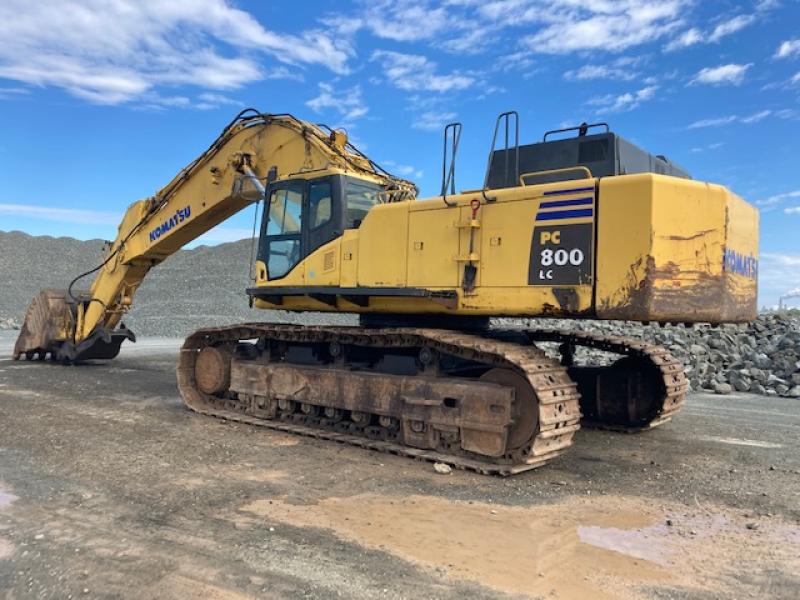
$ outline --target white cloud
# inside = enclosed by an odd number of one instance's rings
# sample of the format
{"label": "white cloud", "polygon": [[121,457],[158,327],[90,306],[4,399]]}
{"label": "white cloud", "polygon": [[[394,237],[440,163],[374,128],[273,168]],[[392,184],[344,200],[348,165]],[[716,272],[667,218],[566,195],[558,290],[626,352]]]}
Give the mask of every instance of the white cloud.
{"label": "white cloud", "polygon": [[197,110],[211,110],[219,108],[223,106],[241,106],[240,102],[221,94],[208,92],[206,93],[199,94],[198,101],[194,106]]}
{"label": "white cloud", "polygon": [[115,104],[136,100],[163,87],[189,85],[210,90],[236,89],[270,74],[258,62],[259,52],[287,65],[317,64],[343,74],[353,51],[346,42],[333,39],[325,32],[314,30],[293,34],[268,31],[248,13],[233,6],[226,0],[185,0],[177,2],[163,2],[159,0],[83,0],[66,5],[58,0],[40,0],[32,4],[26,0],[5,0],[0,6],[0,77],[39,86],[54,86],[94,103]]}
{"label": "white cloud", "polygon": [[564,78],[570,80],[583,81],[587,80],[602,79],[608,80],[611,79],[628,81],[636,79],[639,74],[632,68],[638,61],[635,59],[625,58],[608,64],[587,64],[582,66],[577,69],[569,70],[564,73]]}
{"label": "white cloud", "polygon": [[768,208],[777,206],[787,200],[795,198],[800,198],[800,189],[792,191],[776,194],[756,202],[756,205],[763,208]]}
{"label": "white cloud", "polygon": [[689,152],[695,153],[699,153],[716,150],[724,145],[721,141],[716,143],[712,143],[705,146],[695,147],[691,148]]}
{"label": "white cloud", "polygon": [[344,34],[351,34],[361,29],[367,29],[374,35],[380,38],[401,42],[412,42],[429,39],[439,36],[451,26],[448,20],[449,15],[447,9],[443,6],[434,7],[424,0],[373,0],[365,4],[363,11],[356,17],[337,16],[327,21]]}
{"label": "white cloud", "polygon": [[756,18],[754,15],[739,15],[726,21],[719,23],[711,32],[709,36],[709,41],[713,42],[717,42],[724,37],[739,31],[742,29],[755,22]]}
{"label": "white cloud", "polygon": [[787,267],[800,267],[800,254],[766,252],[761,254],[761,258],[768,260],[774,263],[778,266]]}
{"label": "white cloud", "polygon": [[412,125],[413,128],[428,131],[438,131],[443,129],[446,124],[453,121],[457,116],[455,112],[440,111],[426,111],[419,114]]}
{"label": "white cloud", "polygon": [[99,211],[24,204],[0,204],[0,215],[6,215],[10,217],[24,218],[89,225],[119,225],[122,215],[118,213]]}
{"label": "white cloud", "polygon": [[706,32],[696,27],[692,27],[674,38],[664,47],[665,51],[672,51],[700,44],[717,43],[723,38],[739,31],[754,23],[767,11],[776,7],[771,1],[762,1],[755,9],[755,14],[741,14],[720,22],[712,29]]}
{"label": "white cloud", "polygon": [[300,82],[303,82],[305,79],[303,75],[295,70],[291,70],[284,66],[278,66],[262,72],[263,79],[272,80],[288,80]]}
{"label": "white cloud", "polygon": [[320,82],[319,87],[319,95],[306,102],[307,106],[318,113],[323,113],[327,110],[333,110],[346,124],[350,124],[354,121],[366,115],[369,109],[364,105],[361,87],[357,85],[349,88],[341,88],[333,84]]}
{"label": "white cloud", "polygon": [[423,177],[424,173],[423,171],[412,166],[408,165],[399,164],[392,160],[386,160],[381,162],[381,165],[387,168],[396,174],[405,177],[409,177],[413,176],[419,179]]}
{"label": "white cloud", "polygon": [[0,100],[4,100],[8,99],[17,98],[20,96],[29,94],[30,90],[26,88],[12,87],[0,87]]}
{"label": "white cloud", "polygon": [[796,55],[800,55],[800,38],[797,39],[787,40],[781,43],[775,54],[775,58],[788,58]]}
{"label": "white cloud", "polygon": [[772,110],[763,110],[753,114],[739,119],[741,123],[748,124],[752,124],[757,123],[761,121],[772,114]]}
{"label": "white cloud", "polygon": [[665,46],[665,50],[672,51],[688,47],[700,43],[705,40],[701,31],[696,28],[691,28],[672,40]]}
{"label": "white cloud", "polygon": [[391,51],[378,50],[372,53],[371,60],[380,62],[384,74],[393,86],[406,91],[427,91],[440,93],[466,89],[475,83],[474,77],[456,72],[448,74],[438,74],[436,63],[421,55],[407,54]]}
{"label": "white cloud", "polygon": [[657,39],[669,33],[681,24],[683,9],[693,0],[663,0],[658,3],[646,3],[642,0],[447,0],[436,2],[432,0],[362,0],[356,14],[330,16],[324,22],[344,38],[351,38],[357,31],[367,30],[377,37],[399,42],[429,42],[450,52],[461,54],[474,54],[482,51],[492,44],[503,45],[508,52],[508,40],[521,37],[517,33],[502,34],[503,30],[527,28],[522,33],[522,46],[534,53],[559,54],[589,50],[619,51]]}
{"label": "white cloud", "polygon": [[658,89],[658,86],[651,85],[634,92],[629,92],[619,95],[608,95],[594,98],[588,101],[588,104],[599,107],[596,112],[599,114],[629,111],[635,109],[643,102],[652,99]]}
{"label": "white cloud", "polygon": [[759,258],[759,295],[762,303],[777,304],[778,297],[786,295],[789,290],[794,290],[800,287],[800,254],[788,252],[762,252]]}
{"label": "white cloud", "polygon": [[732,64],[721,65],[717,67],[710,67],[701,69],[690,83],[699,84],[718,85],[729,84],[738,85],[742,83],[746,73],[753,63],[743,64]]}
{"label": "white cloud", "polygon": [[[506,15],[507,22],[539,21],[545,25],[536,33],[525,37],[522,42],[533,52],[562,54],[592,50],[617,52],[661,38],[679,26],[685,1],[681,0],[666,0],[656,3],[646,3],[639,0],[597,0],[582,2],[575,0],[553,0],[543,7],[540,2],[528,2],[512,0],[487,3],[487,10]],[[518,10],[516,5],[524,5],[524,10]]]}
{"label": "white cloud", "polygon": [[692,129],[722,126],[737,121],[738,117],[734,114],[729,116],[705,119],[694,122],[687,127],[688,129]]}
{"label": "white cloud", "polygon": [[789,207],[784,209],[785,214],[800,214],[800,206],[796,206],[794,207]]}
{"label": "white cloud", "polygon": [[793,109],[782,109],[775,112],[774,115],[779,118],[784,119],[797,119],[800,115],[797,110]]}
{"label": "white cloud", "polygon": [[696,121],[687,126],[687,129],[694,129],[724,126],[735,122],[749,125],[757,123],[771,116],[783,119],[791,119],[795,117],[797,113],[792,109],[785,109],[774,111],[770,109],[765,109],[746,116],[730,115],[719,117],[705,119]]}

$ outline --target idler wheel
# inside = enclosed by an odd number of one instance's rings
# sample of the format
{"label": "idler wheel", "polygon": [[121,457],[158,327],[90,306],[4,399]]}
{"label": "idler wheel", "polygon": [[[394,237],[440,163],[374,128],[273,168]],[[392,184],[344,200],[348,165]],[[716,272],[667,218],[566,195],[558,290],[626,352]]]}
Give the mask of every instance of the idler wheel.
{"label": "idler wheel", "polygon": [[195,377],[198,387],[203,393],[211,395],[226,391],[230,387],[232,351],[224,346],[213,347],[209,346],[204,348],[199,352],[195,365]]}
{"label": "idler wheel", "polygon": [[515,392],[515,399],[512,405],[512,424],[510,428],[507,447],[509,451],[517,450],[531,440],[538,428],[539,418],[539,409],[537,397],[529,381],[521,374],[513,370],[505,368],[493,368],[482,375],[479,380],[513,388]]}

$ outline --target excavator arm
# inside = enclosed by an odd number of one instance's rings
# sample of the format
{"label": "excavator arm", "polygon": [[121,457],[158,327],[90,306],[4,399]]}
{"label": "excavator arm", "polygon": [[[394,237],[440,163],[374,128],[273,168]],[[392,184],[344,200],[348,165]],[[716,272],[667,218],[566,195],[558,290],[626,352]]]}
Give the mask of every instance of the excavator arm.
{"label": "excavator arm", "polygon": [[[412,183],[389,175],[350,144],[343,132],[327,130],[289,115],[270,115],[247,109],[238,115],[207,150],[185,168],[153,197],[135,202],[126,210],[114,242],[107,242],[103,264],[71,281],[68,290],[43,290],[31,303],[14,350],[14,358],[38,356],[43,359],[48,353],[54,358],[67,361],[115,357],[124,339],[136,340],[132,333],[121,324],[121,319],[131,306],[136,291],[150,270],[185,245],[246,207],[264,198],[266,184],[312,171],[332,170],[356,175],[384,186],[387,192],[398,191],[406,197],[416,191]],[[95,273],[95,278],[88,292],[79,292],[74,289],[78,279]]]}

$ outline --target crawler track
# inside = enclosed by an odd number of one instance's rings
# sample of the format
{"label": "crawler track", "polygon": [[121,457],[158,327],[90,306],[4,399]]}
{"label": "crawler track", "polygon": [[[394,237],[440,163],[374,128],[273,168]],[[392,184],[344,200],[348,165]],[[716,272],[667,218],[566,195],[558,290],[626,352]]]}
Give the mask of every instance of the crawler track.
{"label": "crawler track", "polygon": [[[316,327],[264,324],[246,324],[238,326],[203,329],[186,338],[178,367],[179,390],[187,406],[199,413],[287,432],[435,462],[487,474],[510,475],[544,465],[564,452],[571,444],[583,413],[584,425],[617,431],[637,432],[663,425],[681,408],[688,388],[682,365],[663,348],[633,339],[559,330],[488,330],[480,335],[426,328],[367,329],[354,327]],[[513,381],[485,379],[490,370],[521,375],[525,390],[516,385],[513,415],[499,428],[508,432],[502,452],[477,452],[464,442],[469,429],[493,429],[473,414],[471,424],[438,421],[425,417],[444,409],[427,382],[456,388],[466,382],[490,392],[485,383],[514,386]],[[430,393],[428,397],[403,398],[402,407],[392,411],[349,406],[345,399],[366,379],[373,378],[381,385],[365,396],[379,396],[399,378]],[[233,383],[229,372],[224,389],[208,393],[198,385],[197,359],[205,348],[220,348],[232,363],[249,369],[250,384]],[[576,346],[611,352],[623,357],[610,367],[573,366],[572,352]],[[426,367],[414,359],[419,371],[398,375],[379,363],[393,356],[417,356],[423,351],[437,357]],[[377,357],[372,364],[350,362],[344,349],[338,358],[324,353],[329,346],[364,350],[367,355]],[[291,380],[299,396],[267,390],[265,381],[281,377]],[[534,345],[538,342],[559,342],[563,353],[561,366]],[[521,437],[514,434],[515,423],[526,419],[521,402],[530,403],[532,427]],[[435,435],[422,442],[405,425],[415,419],[419,427]],[[308,395],[308,387],[325,389],[324,394]],[[298,361],[297,349],[306,349]]]}
{"label": "crawler track", "polygon": [[[187,338],[182,349],[178,369],[179,390],[187,406],[202,414],[419,459],[446,463],[454,467],[489,474],[509,475],[541,466],[558,456],[571,445],[573,436],[580,426],[579,395],[566,370],[534,346],[445,330],[427,329],[367,329],[352,327],[314,327],[262,324],[246,325],[199,330]],[[206,347],[231,348],[245,340],[251,340],[249,358],[258,370],[273,368],[301,371],[309,367],[286,362],[293,348],[324,348],[336,343],[344,348],[365,349],[377,355],[426,351],[442,358],[441,363],[470,365],[473,374],[463,375],[461,381],[481,383],[480,374],[495,369],[520,374],[533,391],[535,425],[522,443],[512,447],[510,434],[506,449],[499,456],[487,456],[463,449],[458,437],[465,432],[443,427],[435,447],[413,447],[403,427],[380,425],[392,419],[379,413],[365,418],[363,414],[342,410],[344,416],[337,419],[321,417],[323,407],[335,412],[336,399],[324,406],[298,405],[291,401],[276,409],[270,398],[227,391],[206,394],[199,388],[196,367],[199,354]],[[341,377],[354,368],[349,363],[332,360],[318,372],[324,374],[336,369]],[[410,418],[412,408],[397,417],[401,421]],[[432,421],[424,427],[441,427]],[[419,380],[412,376],[407,379],[415,383]],[[516,407],[517,420],[522,408]],[[470,425],[480,429],[482,424]]]}
{"label": "crawler track", "polygon": [[[525,335],[533,342],[554,342],[568,346],[578,346],[612,353],[625,357],[618,363],[617,378],[612,377],[615,367],[576,367],[570,364],[571,359],[562,360],[569,368],[570,375],[577,380],[582,396],[581,405],[584,416],[582,426],[632,433],[648,430],[660,426],[669,421],[682,407],[689,386],[682,363],[671,355],[664,347],[646,343],[636,339],[616,336],[606,336],[589,332],[581,332],[558,330],[526,330]],[[603,380],[604,373],[611,382]]]}

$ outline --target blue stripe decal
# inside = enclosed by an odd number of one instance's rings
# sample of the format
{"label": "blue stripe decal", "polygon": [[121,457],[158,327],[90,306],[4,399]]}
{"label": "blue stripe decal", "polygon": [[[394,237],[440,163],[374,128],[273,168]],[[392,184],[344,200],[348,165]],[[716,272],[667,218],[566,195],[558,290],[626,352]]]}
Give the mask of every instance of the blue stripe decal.
{"label": "blue stripe decal", "polygon": [[545,202],[542,202],[539,207],[540,209],[561,207],[570,206],[588,205],[592,205],[594,200],[593,197],[584,198],[565,200],[561,200]]}
{"label": "blue stripe decal", "polygon": [[536,217],[536,221],[545,221],[562,219],[586,217],[593,217],[593,209],[589,208],[587,209],[570,210],[538,213]]}
{"label": "blue stripe decal", "polygon": [[543,196],[560,195],[582,192],[593,192],[595,188],[593,187],[585,187],[581,188],[558,190],[547,191],[543,192]]}

